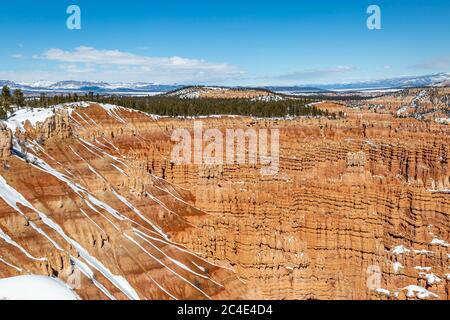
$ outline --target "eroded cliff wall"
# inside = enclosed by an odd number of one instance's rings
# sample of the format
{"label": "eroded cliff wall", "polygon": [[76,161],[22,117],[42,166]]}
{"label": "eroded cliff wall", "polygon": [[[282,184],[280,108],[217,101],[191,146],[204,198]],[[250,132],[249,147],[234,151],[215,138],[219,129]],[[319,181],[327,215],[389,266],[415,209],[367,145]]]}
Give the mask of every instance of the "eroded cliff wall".
{"label": "eroded cliff wall", "polygon": [[[301,118],[288,120],[215,117],[194,120],[161,118],[112,106],[91,105],[77,108],[70,113],[60,112],[40,125],[24,125],[25,131],[12,133],[5,128],[0,132],[2,191],[0,205],[0,277],[31,273],[57,276],[71,282],[74,274],[81,271],[81,283],[76,290],[81,298],[146,298],[151,299],[194,298],[341,299],[449,298],[450,197],[449,126],[434,123],[350,110],[345,119]],[[202,120],[204,129],[280,129],[280,167],[277,175],[261,176],[261,165],[176,165],[170,160],[174,144],[170,139],[174,129],[185,128],[192,132],[194,121]]]}

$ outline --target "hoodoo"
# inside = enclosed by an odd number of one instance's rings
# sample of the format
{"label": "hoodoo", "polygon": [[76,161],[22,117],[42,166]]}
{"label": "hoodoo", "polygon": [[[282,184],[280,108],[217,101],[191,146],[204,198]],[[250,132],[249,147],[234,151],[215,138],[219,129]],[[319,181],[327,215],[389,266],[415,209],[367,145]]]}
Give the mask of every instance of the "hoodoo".
{"label": "hoodoo", "polygon": [[204,128],[216,128],[225,135],[227,129],[248,128],[257,130],[271,128],[279,129],[280,155],[279,171],[275,175],[261,176],[261,164],[226,163],[222,165],[189,163],[177,165],[170,159],[174,146],[170,133],[173,128],[193,128],[195,119],[162,118],[113,105],[90,103],[75,103],[57,106],[48,110],[19,111],[0,127],[0,279],[32,274],[57,278],[66,283],[80,299],[337,299],[448,299],[449,274],[448,270],[450,197],[449,126],[441,123],[397,118],[395,112],[380,114],[368,109],[355,109],[332,103],[322,103],[315,105],[322,110],[344,110],[347,117],[339,119],[303,117],[284,119],[262,119],[247,117],[203,117]]}

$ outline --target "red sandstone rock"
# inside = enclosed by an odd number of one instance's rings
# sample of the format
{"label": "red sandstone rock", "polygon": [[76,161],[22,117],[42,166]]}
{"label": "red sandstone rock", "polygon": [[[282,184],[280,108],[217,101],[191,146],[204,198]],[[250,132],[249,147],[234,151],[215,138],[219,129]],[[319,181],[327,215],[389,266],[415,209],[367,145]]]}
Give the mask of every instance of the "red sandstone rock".
{"label": "red sandstone rock", "polygon": [[[15,206],[8,202],[4,192],[0,202],[0,230],[14,241],[0,241],[0,278],[32,273],[56,276],[69,283],[85,264],[96,277],[85,271],[76,292],[84,299],[133,298],[135,294],[143,299],[265,298],[270,299],[373,299],[430,298],[449,299],[448,261],[450,236],[450,207],[449,126],[350,110],[346,119],[299,118],[294,120],[260,120],[228,117],[203,119],[204,128],[280,128],[280,171],[276,176],[260,176],[260,165],[173,165],[170,156],[174,143],[170,139],[173,129],[183,127],[192,130],[193,120],[160,118],[124,109],[107,110],[98,105],[78,109],[70,115],[57,115],[15,137],[21,141],[23,160],[16,156],[9,156],[10,132],[4,129],[0,131],[0,145],[5,165],[0,168],[4,191],[7,185],[25,198]],[[413,284],[432,292],[429,296],[403,289]],[[441,281],[430,281],[430,274],[436,275]],[[101,262],[103,267],[96,265],[93,258]],[[46,217],[61,228],[55,228]],[[117,277],[124,277],[126,285]]]}

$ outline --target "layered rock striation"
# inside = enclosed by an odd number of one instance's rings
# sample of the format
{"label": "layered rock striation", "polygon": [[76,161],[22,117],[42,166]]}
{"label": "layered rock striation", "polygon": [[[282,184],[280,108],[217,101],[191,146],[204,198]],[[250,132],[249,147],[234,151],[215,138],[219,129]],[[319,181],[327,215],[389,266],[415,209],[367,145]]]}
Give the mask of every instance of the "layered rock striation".
{"label": "layered rock striation", "polygon": [[[59,111],[43,122],[25,125],[14,133],[5,128],[0,130],[1,161],[0,176],[0,278],[29,274],[51,275],[71,284],[81,299],[177,299],[240,298],[289,299],[449,299],[450,203],[449,125],[410,119],[401,119],[367,110],[349,109],[342,105],[325,104],[319,107],[345,110],[346,118],[334,120],[324,118],[260,119],[236,117],[216,117],[197,119],[162,118],[113,106],[92,104],[69,111]],[[279,169],[275,175],[261,175],[261,163],[209,165],[203,164],[174,164],[171,156],[174,146],[171,136],[175,129],[185,128],[193,135],[194,122],[201,120],[204,130],[210,128],[225,133],[227,129],[279,129],[280,152]]]}

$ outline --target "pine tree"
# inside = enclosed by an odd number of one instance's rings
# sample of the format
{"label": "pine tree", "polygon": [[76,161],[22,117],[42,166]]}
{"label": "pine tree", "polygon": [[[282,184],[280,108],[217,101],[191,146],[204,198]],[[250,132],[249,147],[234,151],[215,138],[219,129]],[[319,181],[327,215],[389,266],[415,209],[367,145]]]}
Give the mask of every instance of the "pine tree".
{"label": "pine tree", "polygon": [[40,96],[40,107],[48,107],[48,102],[49,102],[46,94],[45,93],[41,93]]}
{"label": "pine tree", "polygon": [[4,87],[3,85],[1,97],[4,98],[11,98],[11,94],[10,89],[9,87],[5,85]]}
{"label": "pine tree", "polygon": [[16,105],[20,107],[23,107],[25,104],[25,100],[23,92],[19,89],[16,89],[13,94],[13,103]]}
{"label": "pine tree", "polygon": [[0,100],[0,117],[1,119],[5,119],[7,116],[8,112],[10,108],[11,102],[11,95],[10,90],[8,86],[3,86],[1,95]]}

